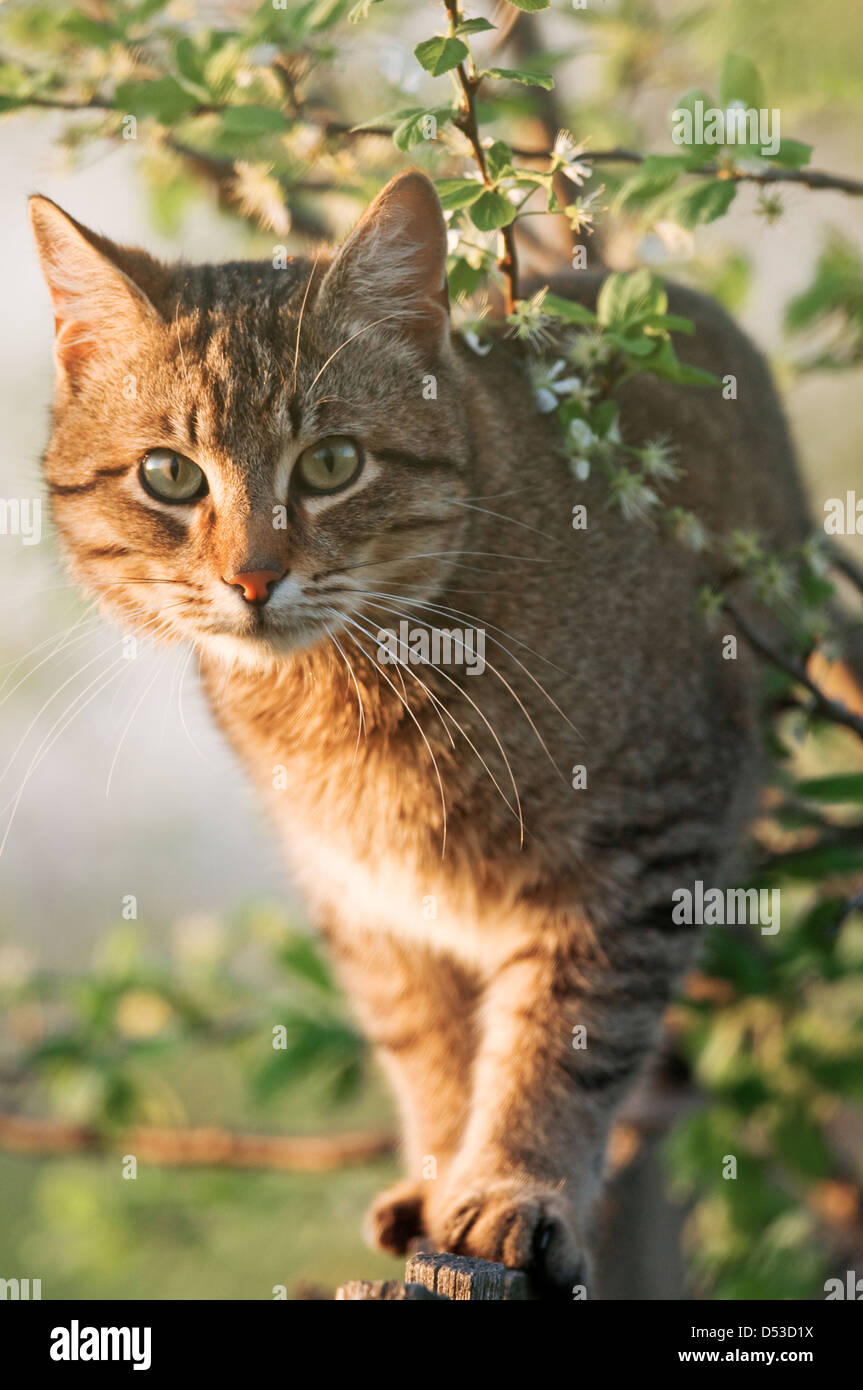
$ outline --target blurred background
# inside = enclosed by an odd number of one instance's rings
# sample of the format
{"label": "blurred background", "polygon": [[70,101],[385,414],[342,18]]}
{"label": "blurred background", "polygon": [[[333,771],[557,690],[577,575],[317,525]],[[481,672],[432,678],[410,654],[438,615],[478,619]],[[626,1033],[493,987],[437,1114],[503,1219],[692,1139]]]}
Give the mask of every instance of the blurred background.
{"label": "blurred background", "polygon": [[[47,521],[40,545],[0,535],[0,777],[0,1277],[42,1278],[43,1298],[262,1298],[328,1291],[347,1278],[399,1273],[402,1263],[365,1251],[358,1231],[365,1203],[398,1169],[385,1149],[391,1108],[316,951],[264,819],[210,722],[185,653],[146,651],[111,684],[105,678],[122,640],[68,587]],[[451,99],[414,59],[414,44],[443,28],[441,5],[403,0],[350,4],[84,3],[66,6],[9,0],[0,9],[0,106],[2,290],[0,497],[38,498],[52,387],[51,312],[28,232],[26,195],[42,191],[90,227],[168,258],[220,260],[295,251],[344,232],[387,176],[413,163],[447,175],[465,159],[457,140],[424,141],[407,150],[378,135],[347,136],[358,123],[393,124],[401,113]],[[775,977],[743,982],[740,961],[717,959],[677,1021],[685,1072],[684,1120],[667,1140],[665,1121],[623,1126],[615,1138],[620,1169],[604,1263],[609,1296],[819,1297],[824,1277],[860,1252],[861,922],[852,911],[827,966],[809,937]],[[813,145],[813,167],[860,178],[862,13],[841,0],[716,0],[711,5],[589,0],[585,10],[559,1],[537,16],[479,2],[469,8],[512,32],[476,36],[486,61],[556,74],[554,96],[511,82],[486,94],[481,114],[494,134],[537,149],[561,126],[591,146],[671,153],[669,113],[685,89],[717,90],[717,71],[730,50],[754,61],[785,135]],[[861,199],[795,184],[745,185],[722,220],[689,228],[626,198],[627,168],[610,164],[588,185],[599,211],[587,255],[623,270],[642,263],[718,294],[770,357],[789,411],[817,523],[826,499],[863,486],[860,457],[863,288]],[[185,1167],[144,1161],[130,1181],[112,1144],[131,1125],[224,1128],[239,1134],[365,1135],[367,1158],[346,1164],[327,1149],[319,1172],[233,1170],[218,1159]],[[806,728],[788,736],[795,768],[808,779],[863,774],[863,757],[848,735]],[[786,891],[808,914],[860,889],[860,850],[838,861],[812,861]],[[170,72],[205,106],[207,93],[289,113],[284,123],[226,120],[171,104]],[[518,243],[540,272],[570,255],[564,219]],[[713,1158],[728,1151],[750,1156],[753,1179],[739,1198],[714,1181]],[[802,819],[785,849],[810,851],[812,823]],[[786,1055],[790,1012],[804,1024],[794,1055]],[[136,139],[123,139],[118,114],[136,110]],[[272,1025],[286,1026],[286,1049],[272,1051]],[[757,1091],[772,1064],[780,1093]],[[38,1134],[13,1121],[51,1121]],[[863,557],[863,537],[848,537],[849,551]]]}

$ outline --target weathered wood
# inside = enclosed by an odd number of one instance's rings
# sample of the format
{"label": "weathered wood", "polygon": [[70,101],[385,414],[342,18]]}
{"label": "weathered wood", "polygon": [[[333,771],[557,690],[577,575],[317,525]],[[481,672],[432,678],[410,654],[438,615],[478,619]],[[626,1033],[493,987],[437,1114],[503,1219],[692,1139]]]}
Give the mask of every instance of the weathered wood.
{"label": "weathered wood", "polygon": [[531,1298],[526,1275],[521,1271],[508,1269],[502,1264],[444,1253],[418,1253],[410,1258],[406,1267],[406,1279],[452,1301],[523,1301]]}
{"label": "weathered wood", "polygon": [[353,1280],[339,1287],[335,1294],[335,1301],[407,1301],[422,1300],[445,1301],[444,1297],[417,1283],[410,1283],[398,1280],[381,1281]]}
{"label": "weathered wood", "polygon": [[405,1301],[424,1300],[447,1301],[525,1301],[533,1298],[527,1277],[522,1271],[508,1269],[501,1264],[444,1253],[421,1252],[413,1255],[407,1262],[404,1280],[352,1280],[339,1287],[334,1295],[336,1301]]}

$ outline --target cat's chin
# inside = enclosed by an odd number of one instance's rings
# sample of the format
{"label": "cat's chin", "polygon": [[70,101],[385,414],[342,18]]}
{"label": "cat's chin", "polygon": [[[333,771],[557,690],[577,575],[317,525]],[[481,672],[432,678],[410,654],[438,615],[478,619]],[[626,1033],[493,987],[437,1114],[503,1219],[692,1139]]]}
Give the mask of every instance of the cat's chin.
{"label": "cat's chin", "polygon": [[232,667],[239,665],[251,670],[262,669],[270,667],[302,649],[307,649],[320,641],[324,634],[310,626],[289,630],[273,630],[248,636],[239,636],[225,633],[209,634],[201,638],[197,644],[202,654],[224,666]]}

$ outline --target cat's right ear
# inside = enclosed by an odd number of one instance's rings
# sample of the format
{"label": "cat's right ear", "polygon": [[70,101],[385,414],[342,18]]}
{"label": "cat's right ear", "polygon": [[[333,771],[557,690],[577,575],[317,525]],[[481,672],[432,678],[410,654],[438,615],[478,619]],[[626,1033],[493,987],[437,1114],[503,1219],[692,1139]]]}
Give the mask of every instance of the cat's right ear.
{"label": "cat's right ear", "polygon": [[446,351],[449,340],[449,307],[446,272],[447,230],[439,198],[432,182],[420,171],[409,171],[392,179],[369,206],[337,254],[323,281],[319,301],[325,312],[331,311],[361,327],[376,320],[397,325],[407,338],[427,352]]}
{"label": "cat's right ear", "polygon": [[55,360],[60,386],[66,386],[99,347],[114,338],[128,339],[148,325],[163,322],[146,294],[112,259],[113,245],[77,222],[45,196],[33,195],[29,200],[30,219],[43,273],[52,299],[55,322]]}

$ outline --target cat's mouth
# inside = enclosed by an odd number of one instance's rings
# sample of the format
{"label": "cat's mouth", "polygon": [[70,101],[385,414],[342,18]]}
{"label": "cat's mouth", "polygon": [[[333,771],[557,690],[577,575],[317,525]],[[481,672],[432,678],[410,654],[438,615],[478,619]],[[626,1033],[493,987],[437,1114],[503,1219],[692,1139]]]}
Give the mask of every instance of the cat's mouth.
{"label": "cat's mouth", "polygon": [[331,608],[325,612],[317,608],[296,607],[290,610],[271,611],[266,606],[249,611],[240,622],[218,621],[207,625],[199,635],[199,645],[223,658],[228,656],[233,660],[241,659],[245,664],[254,664],[279,658],[326,640],[334,622],[338,621]]}

